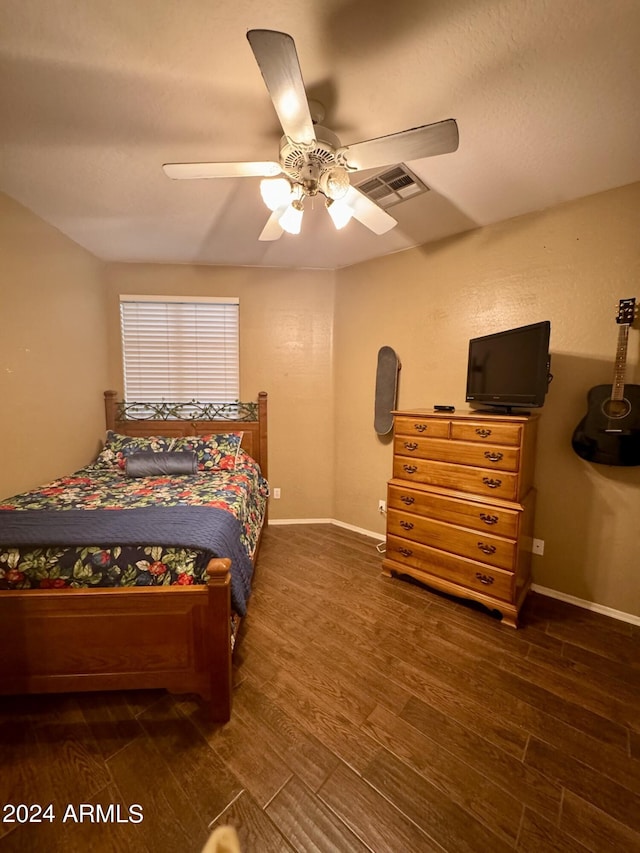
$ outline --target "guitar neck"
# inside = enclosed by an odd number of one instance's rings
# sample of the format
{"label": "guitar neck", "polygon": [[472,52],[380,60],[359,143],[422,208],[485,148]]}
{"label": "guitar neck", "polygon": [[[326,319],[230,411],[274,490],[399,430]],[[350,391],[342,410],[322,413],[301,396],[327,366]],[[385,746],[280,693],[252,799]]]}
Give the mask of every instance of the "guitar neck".
{"label": "guitar neck", "polygon": [[618,341],[611,397],[612,400],[624,400],[624,395],[625,376],[627,352],[629,325],[624,324],[619,327]]}

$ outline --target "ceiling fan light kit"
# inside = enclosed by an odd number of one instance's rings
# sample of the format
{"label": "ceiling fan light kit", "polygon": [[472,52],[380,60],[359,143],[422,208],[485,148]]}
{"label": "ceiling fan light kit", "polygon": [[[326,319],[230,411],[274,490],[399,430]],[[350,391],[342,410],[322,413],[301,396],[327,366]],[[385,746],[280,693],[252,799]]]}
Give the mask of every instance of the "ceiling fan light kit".
{"label": "ceiling fan light kit", "polygon": [[260,181],[260,190],[262,198],[266,206],[272,211],[289,204],[292,199],[292,187],[289,181],[285,178],[267,178]]}
{"label": "ceiling fan light kit", "polygon": [[319,183],[320,189],[327,198],[336,201],[344,198],[348,191],[350,184],[349,176],[346,168],[340,166],[336,166],[321,172]]}
{"label": "ceiling fan light kit", "polygon": [[327,209],[337,229],[343,228],[353,217],[379,236],[398,224],[395,219],[350,183],[349,173],[456,151],[458,146],[458,131],[456,121],[451,119],[344,146],[333,132],[319,124],[325,115],[322,105],[308,102],[294,42],[290,35],[276,31],[257,29],[246,34],[284,133],[280,144],[279,161],[207,163],[168,163],[163,165],[164,174],[173,179],[244,177],[261,177],[260,190],[264,202],[272,213],[258,239],[269,241],[279,239],[284,231],[293,234],[300,233],[305,197],[314,197],[319,193],[325,197]]}
{"label": "ceiling fan light kit", "polygon": [[326,207],[337,230],[341,229],[347,225],[353,216],[354,212],[352,208],[345,202],[341,199],[334,200],[327,197],[326,203]]}
{"label": "ceiling fan light kit", "polygon": [[300,234],[301,226],[304,210],[302,200],[295,198],[290,205],[287,206],[279,219],[279,223],[284,231],[291,234]]}

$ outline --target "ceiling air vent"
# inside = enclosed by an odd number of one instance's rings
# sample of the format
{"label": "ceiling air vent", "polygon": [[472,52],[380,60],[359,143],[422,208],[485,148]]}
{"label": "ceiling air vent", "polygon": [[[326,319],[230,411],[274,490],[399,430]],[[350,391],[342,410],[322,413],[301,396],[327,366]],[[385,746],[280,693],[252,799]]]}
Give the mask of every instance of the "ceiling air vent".
{"label": "ceiling air vent", "polygon": [[429,191],[429,187],[425,185],[403,164],[398,164],[355,186],[359,190],[378,205],[385,209],[408,199]]}

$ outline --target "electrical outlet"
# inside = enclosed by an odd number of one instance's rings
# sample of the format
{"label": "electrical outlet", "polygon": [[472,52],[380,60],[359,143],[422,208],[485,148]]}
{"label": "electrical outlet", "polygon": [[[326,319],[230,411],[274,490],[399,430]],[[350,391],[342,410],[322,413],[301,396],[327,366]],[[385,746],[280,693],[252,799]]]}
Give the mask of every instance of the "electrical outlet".
{"label": "electrical outlet", "polygon": [[544,540],[534,538],[532,545],[532,554],[543,555],[544,553]]}
{"label": "electrical outlet", "polygon": [[386,501],[384,500],[379,500],[378,505],[378,511],[382,514],[386,514],[387,509],[386,506]]}
{"label": "electrical outlet", "polygon": [[281,489],[279,488],[274,488],[273,491],[273,498],[276,499],[280,499],[281,497]]}

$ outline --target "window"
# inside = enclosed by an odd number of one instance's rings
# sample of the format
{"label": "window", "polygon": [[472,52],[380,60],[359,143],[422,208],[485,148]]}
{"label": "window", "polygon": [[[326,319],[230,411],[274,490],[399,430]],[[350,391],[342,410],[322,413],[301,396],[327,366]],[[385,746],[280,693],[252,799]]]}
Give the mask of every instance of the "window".
{"label": "window", "polygon": [[235,298],[166,297],[121,295],[120,302],[125,398],[126,402],[233,402],[239,399],[239,300]]}

